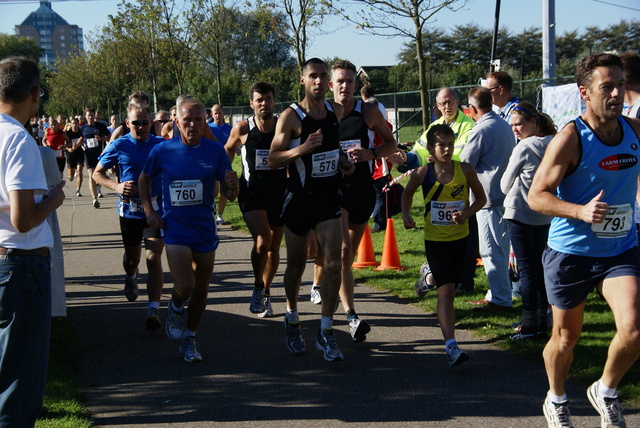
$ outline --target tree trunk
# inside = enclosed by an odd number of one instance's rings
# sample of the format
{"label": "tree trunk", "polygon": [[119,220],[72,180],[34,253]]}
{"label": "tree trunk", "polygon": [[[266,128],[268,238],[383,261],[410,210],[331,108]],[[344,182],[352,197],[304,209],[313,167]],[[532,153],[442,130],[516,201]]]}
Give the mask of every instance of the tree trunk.
{"label": "tree trunk", "polygon": [[430,116],[428,96],[428,88],[426,76],[426,59],[424,53],[422,31],[422,26],[414,18],[414,22],[416,26],[416,51],[418,63],[420,94],[420,99],[422,111],[422,124],[423,130],[426,130],[430,122]]}

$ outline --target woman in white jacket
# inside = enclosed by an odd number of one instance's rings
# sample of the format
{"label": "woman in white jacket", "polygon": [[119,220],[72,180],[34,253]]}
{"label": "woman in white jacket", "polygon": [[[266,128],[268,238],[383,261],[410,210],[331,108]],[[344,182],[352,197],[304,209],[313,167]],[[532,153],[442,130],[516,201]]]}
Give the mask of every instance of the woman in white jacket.
{"label": "woman in white jacket", "polygon": [[523,310],[522,325],[512,339],[519,340],[546,337],[548,305],[544,282],[542,262],[541,258],[546,244],[551,217],[541,214],[530,209],[528,202],[528,194],[531,183],[548,145],[556,131],[555,125],[549,116],[539,112],[531,103],[523,102],[512,108],[510,122],[514,133],[519,142],[511,154],[508,166],[501,180],[501,189],[506,196],[504,204],[505,210],[504,219],[507,219],[511,236],[511,242],[517,261]]}

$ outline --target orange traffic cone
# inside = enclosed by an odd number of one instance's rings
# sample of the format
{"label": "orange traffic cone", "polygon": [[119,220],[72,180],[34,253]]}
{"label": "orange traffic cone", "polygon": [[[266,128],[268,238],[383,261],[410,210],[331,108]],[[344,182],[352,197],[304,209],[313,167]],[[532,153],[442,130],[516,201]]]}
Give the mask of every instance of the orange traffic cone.
{"label": "orange traffic cone", "polygon": [[355,269],[360,269],[371,266],[377,266],[380,264],[375,260],[375,256],[370,229],[368,224],[367,224],[363,235],[358,248],[357,253],[357,260],[351,265]]}
{"label": "orange traffic cone", "polygon": [[401,265],[398,250],[394,227],[392,218],[388,218],[382,255],[381,265],[374,269],[378,271],[391,269],[396,270],[406,270],[406,267]]}

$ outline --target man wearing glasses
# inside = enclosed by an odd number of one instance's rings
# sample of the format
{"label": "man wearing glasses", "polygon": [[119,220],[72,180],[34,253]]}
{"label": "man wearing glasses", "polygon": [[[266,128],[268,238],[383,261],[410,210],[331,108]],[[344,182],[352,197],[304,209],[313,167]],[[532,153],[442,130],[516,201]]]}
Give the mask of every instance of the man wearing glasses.
{"label": "man wearing glasses", "polygon": [[450,126],[454,132],[454,151],[453,160],[460,160],[460,154],[468,138],[474,123],[474,121],[460,110],[460,105],[458,97],[455,91],[448,87],[443,87],[439,91],[436,97],[437,108],[441,112],[442,116],[431,124],[423,134],[416,142],[412,151],[408,153],[401,151],[396,152],[393,158],[388,158],[395,163],[401,163],[399,170],[407,171],[410,169],[426,165],[430,155],[426,147],[427,143],[426,135],[430,128],[438,124],[445,124]]}
{"label": "man wearing glasses", "polygon": [[[124,249],[123,264],[126,276],[124,290],[126,298],[130,301],[135,301],[139,294],[137,282],[138,267],[141,256],[141,243],[144,238],[148,273],[147,288],[149,303],[145,325],[148,331],[157,331],[161,325],[158,313],[163,284],[163,276],[161,257],[164,244],[159,230],[148,226],[138,193],[138,179],[151,150],[158,143],[165,140],[150,134],[151,120],[147,105],[141,104],[129,104],[127,117],[125,124],[130,132],[109,144],[100,157],[93,175],[94,180],[99,184],[115,191],[119,197],[117,206]],[[105,173],[110,169],[115,167],[118,180],[114,181]],[[160,194],[159,181],[153,193],[154,197]]]}
{"label": "man wearing glasses", "polygon": [[507,72],[499,71],[488,74],[486,82],[486,86],[491,92],[495,112],[508,123],[510,123],[511,110],[519,103],[519,99],[513,96],[512,93],[513,79]]}

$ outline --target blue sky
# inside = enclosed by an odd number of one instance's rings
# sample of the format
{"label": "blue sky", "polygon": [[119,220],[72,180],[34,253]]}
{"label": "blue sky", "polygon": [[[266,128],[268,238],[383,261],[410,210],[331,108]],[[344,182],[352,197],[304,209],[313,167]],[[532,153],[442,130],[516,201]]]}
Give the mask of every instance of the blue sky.
{"label": "blue sky", "polygon": [[[308,49],[308,56],[329,57],[339,57],[349,59],[358,66],[373,65],[393,65],[405,39],[371,36],[342,23],[337,19],[331,18],[324,27],[326,34],[316,35]],[[637,0],[556,0],[556,34],[560,35],[565,32],[590,26],[606,27],[623,19],[640,21],[640,6]],[[116,13],[119,0],[76,0],[60,1],[52,0],[52,8],[71,24],[80,25],[86,35],[107,24],[107,15]],[[495,0],[469,0],[464,8],[456,12],[446,11],[439,12],[432,26],[447,29],[459,24],[474,23],[485,28],[493,28]],[[501,5],[500,24],[517,33],[526,28],[542,25],[542,0],[502,0]],[[14,26],[22,22],[28,15],[38,7],[38,1],[18,0],[0,0],[0,12],[2,16],[0,23],[0,33],[14,34]],[[352,4],[352,1],[342,1],[343,4]],[[615,7],[611,3],[625,7]]]}

